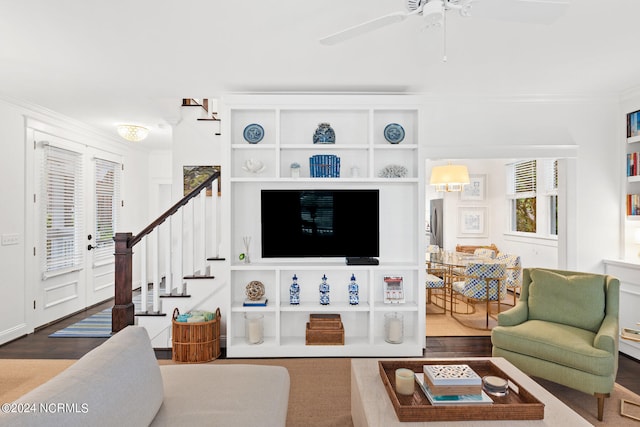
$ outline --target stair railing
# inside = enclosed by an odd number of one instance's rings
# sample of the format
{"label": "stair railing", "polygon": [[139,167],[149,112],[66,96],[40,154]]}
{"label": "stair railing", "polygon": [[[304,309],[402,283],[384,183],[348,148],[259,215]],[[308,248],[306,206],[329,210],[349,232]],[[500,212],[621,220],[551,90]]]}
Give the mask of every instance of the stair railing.
{"label": "stair railing", "polygon": [[[207,187],[217,180],[218,184],[218,195],[220,191],[220,168],[216,167],[213,174],[204,181],[136,235],[129,232],[115,233],[115,299],[112,311],[112,333],[117,332],[129,325],[134,325],[134,305],[132,295],[133,247],[143,241],[143,271],[141,276],[142,282],[142,303],[146,305],[147,292],[146,247],[150,246],[146,237],[167,220],[168,243],[171,247],[171,217],[178,212],[182,213],[182,209],[189,201],[205,191]],[[157,251],[160,234],[156,233],[153,252],[154,274],[154,310],[157,310],[157,300],[158,296],[157,287],[159,279],[157,271],[157,259],[160,255]],[[167,254],[167,269],[165,277],[165,292],[171,292],[171,279],[170,256]],[[204,200],[201,204],[201,210],[205,210]],[[182,263],[182,254],[180,253],[180,263]],[[203,252],[202,259],[207,258]],[[195,264],[195,249],[193,258]],[[180,238],[180,248],[182,238]],[[204,269],[204,264],[200,267]]]}

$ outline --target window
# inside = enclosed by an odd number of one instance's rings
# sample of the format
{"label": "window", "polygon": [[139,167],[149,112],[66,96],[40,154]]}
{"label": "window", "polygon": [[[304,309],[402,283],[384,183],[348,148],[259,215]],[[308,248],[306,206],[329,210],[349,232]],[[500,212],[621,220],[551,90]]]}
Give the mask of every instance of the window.
{"label": "window", "polygon": [[541,236],[557,236],[558,200],[557,196],[558,188],[558,161],[554,159],[520,161],[507,165],[507,196],[509,204],[510,231],[516,232],[537,234]]}
{"label": "window", "polygon": [[121,165],[117,163],[97,158],[95,162],[95,235],[94,261],[109,259],[113,257],[115,245],[113,238],[118,227],[120,198],[120,177]]}
{"label": "window", "polygon": [[43,189],[42,193],[44,200],[42,204],[44,224],[44,253],[42,271],[49,272],[80,267],[83,259],[83,227],[82,162],[82,154],[48,145],[44,148],[43,181]]}

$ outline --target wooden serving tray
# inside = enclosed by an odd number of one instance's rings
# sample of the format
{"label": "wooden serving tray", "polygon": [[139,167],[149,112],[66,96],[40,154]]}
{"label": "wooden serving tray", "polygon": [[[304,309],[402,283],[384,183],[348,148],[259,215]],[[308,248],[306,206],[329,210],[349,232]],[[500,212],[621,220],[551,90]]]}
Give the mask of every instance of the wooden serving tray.
{"label": "wooden serving tray", "polygon": [[[379,370],[383,382],[399,420],[403,422],[410,421],[468,421],[491,420],[535,420],[544,418],[544,404],[490,361],[486,360],[466,360],[462,361],[450,360],[439,361],[435,360],[417,360],[415,361],[379,361]],[[413,396],[398,395],[395,390],[395,370],[399,368],[408,368],[417,373],[423,372],[423,367],[426,363],[433,364],[467,364],[481,377],[489,375],[497,376],[507,379],[517,387],[517,392],[510,386],[509,393],[503,397],[490,396],[494,402],[490,405],[468,404],[431,405],[418,384],[415,384],[415,390]]]}

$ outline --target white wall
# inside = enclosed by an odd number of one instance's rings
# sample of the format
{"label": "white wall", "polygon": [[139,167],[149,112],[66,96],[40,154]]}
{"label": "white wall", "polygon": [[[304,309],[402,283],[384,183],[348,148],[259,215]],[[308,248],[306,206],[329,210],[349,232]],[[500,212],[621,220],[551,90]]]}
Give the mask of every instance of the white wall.
{"label": "white wall", "polygon": [[[462,164],[467,166],[470,175],[482,175],[486,176],[485,201],[464,201],[460,199],[460,193],[455,192],[449,193],[435,192],[432,187],[427,186],[427,199],[434,198],[442,198],[444,207],[444,249],[451,251],[455,250],[456,245],[486,245],[495,244],[501,252],[520,255],[523,267],[535,267],[558,268],[558,258],[557,241],[553,240],[515,236],[507,232],[509,224],[508,217],[508,203],[505,196],[506,192],[506,170],[505,165],[511,161],[505,159],[457,159],[455,164]],[[473,237],[461,236],[458,231],[459,225],[459,207],[482,207],[487,209],[487,237]],[[426,178],[428,182],[431,167],[447,163],[443,161],[427,161]]]}
{"label": "white wall", "polygon": [[571,167],[567,197],[568,222],[563,229],[566,234],[567,249],[560,248],[558,267],[603,273],[603,259],[618,256],[620,229],[619,173],[620,163],[618,147],[619,108],[617,99],[606,97],[581,98],[519,97],[482,98],[466,97],[429,99],[430,112],[426,116],[428,133],[424,140],[426,159],[494,159],[550,157],[575,158],[575,171]]}
{"label": "white wall", "polygon": [[27,168],[25,150],[32,149],[31,142],[26,142],[25,119],[35,120],[63,133],[72,133],[88,145],[109,150],[123,155],[125,164],[123,195],[125,199],[125,206],[122,211],[123,231],[134,231],[144,223],[145,216],[138,214],[146,209],[147,168],[146,153],[97,133],[85,125],[36,107],[0,100],[0,143],[2,147],[2,154],[0,158],[0,191],[3,207],[0,213],[0,234],[14,234],[19,236],[17,245],[0,246],[0,270],[2,277],[0,284],[0,344],[32,332],[34,327],[32,316],[32,297],[33,283],[27,283],[27,270],[34,268],[32,252],[33,243],[25,241],[26,237],[33,234],[30,229],[31,224],[26,223],[27,209],[32,209],[31,196],[26,193],[28,189],[26,172]]}

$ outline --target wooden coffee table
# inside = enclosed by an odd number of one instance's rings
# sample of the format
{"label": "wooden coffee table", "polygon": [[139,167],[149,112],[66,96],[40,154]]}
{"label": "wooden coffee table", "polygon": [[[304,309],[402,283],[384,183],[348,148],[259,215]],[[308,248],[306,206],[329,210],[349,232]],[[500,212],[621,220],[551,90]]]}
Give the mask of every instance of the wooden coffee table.
{"label": "wooden coffee table", "polygon": [[[539,420],[479,421],[400,422],[381,379],[378,362],[385,359],[351,359],[351,410],[354,427],[367,426],[401,426],[405,427],[424,426],[461,426],[496,427],[496,425],[523,426],[556,426],[560,427],[575,426],[588,426],[592,425],[550,393],[510,363],[505,358],[458,358],[452,359],[438,358],[436,359],[421,359],[426,362],[432,361],[453,360],[460,363],[467,361],[489,360],[534,395],[540,402],[544,403],[544,419]],[[405,359],[409,361],[415,361],[420,359]],[[403,360],[401,359],[388,359],[389,360]]]}

